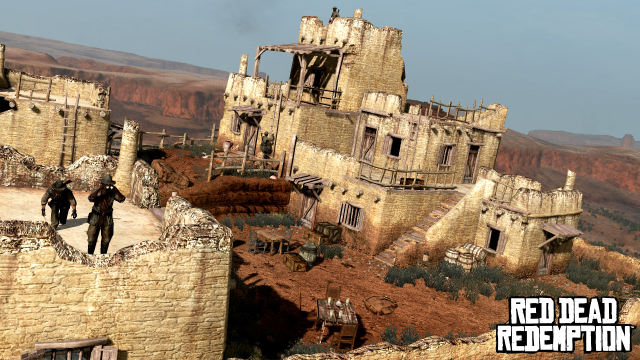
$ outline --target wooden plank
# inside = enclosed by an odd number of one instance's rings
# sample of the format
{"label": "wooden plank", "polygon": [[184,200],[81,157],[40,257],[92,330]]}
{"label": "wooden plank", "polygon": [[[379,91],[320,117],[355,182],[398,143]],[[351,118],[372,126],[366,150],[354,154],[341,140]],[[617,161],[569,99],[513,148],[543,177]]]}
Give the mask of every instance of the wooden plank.
{"label": "wooden plank", "polygon": [[17,100],[19,97],[20,91],[22,80],[22,72],[19,73],[17,88],[16,86],[16,90],[15,97]]}
{"label": "wooden plank", "polygon": [[361,120],[362,115],[362,111],[361,110],[358,114],[358,116],[354,133],[354,137],[352,145],[351,155],[349,156],[354,157],[356,149],[357,142],[358,136]]}
{"label": "wooden plank", "polygon": [[557,234],[556,236],[554,236],[548,240],[539,245],[538,248],[542,248],[546,245],[550,243],[558,238]]}
{"label": "wooden plank", "polygon": [[281,159],[278,168],[277,177],[280,178],[281,178],[284,171],[284,169],[283,169],[286,157],[286,151],[283,150],[282,153]]}
{"label": "wooden plank", "polygon": [[100,337],[102,338],[87,339],[67,341],[45,342],[35,343],[35,349],[59,349],[76,348],[94,346],[107,344],[109,340],[107,337]]}
{"label": "wooden plank", "polygon": [[337,89],[338,85],[339,77],[344,56],[344,53],[341,53],[338,59],[338,61],[335,74],[332,97],[331,101],[331,106],[333,106],[335,101],[335,96]]}
{"label": "wooden plank", "polygon": [[290,147],[289,156],[286,169],[286,176],[290,176],[292,171],[295,149],[297,138],[296,134],[294,134],[293,133]]}
{"label": "wooden plank", "polygon": [[48,86],[48,87],[46,95],[45,102],[49,102],[50,95],[52,83],[52,79],[50,78],[49,77]]}
{"label": "wooden plank", "polygon": [[381,111],[373,109],[365,108],[360,108],[361,111],[384,117],[388,117],[392,116],[392,113]]}
{"label": "wooden plank", "polygon": [[321,202],[321,200],[315,189],[311,189],[311,192],[318,202]]}

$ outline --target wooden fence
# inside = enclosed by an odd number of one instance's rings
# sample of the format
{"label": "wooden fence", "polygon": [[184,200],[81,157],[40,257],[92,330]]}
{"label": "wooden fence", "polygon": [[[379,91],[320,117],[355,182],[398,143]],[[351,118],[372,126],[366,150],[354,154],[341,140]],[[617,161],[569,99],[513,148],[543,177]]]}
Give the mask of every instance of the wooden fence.
{"label": "wooden fence", "polygon": [[[214,150],[212,150],[208,172],[207,181],[211,181],[212,175],[215,171],[220,171],[220,175],[223,175],[224,171],[228,169],[239,170],[242,176],[245,172],[266,171],[273,172],[279,179],[282,175],[283,168],[286,154],[284,150],[280,159],[263,159],[251,158],[248,154],[248,145],[245,147],[243,155],[228,155],[228,152],[224,152],[222,156],[214,154]],[[261,163],[263,168],[265,164],[271,163],[279,163],[277,170],[265,168],[255,169],[246,169],[247,162],[254,162]],[[242,159],[242,163],[240,166],[234,165],[226,165],[227,159]],[[223,159],[221,166],[213,168],[214,158]]]}
{"label": "wooden fence", "polygon": [[[403,170],[378,166],[363,160],[360,160],[359,178],[367,182],[387,187],[396,187],[406,189],[425,189],[429,188],[444,189],[452,189],[456,187],[452,184],[456,173],[455,168],[451,171],[439,171]],[[435,175],[435,182],[429,182],[430,177]],[[369,169],[368,176],[365,173],[367,168]],[[447,180],[448,175],[451,175],[450,180]],[[401,175],[399,180],[398,178],[399,173]],[[442,182],[439,181],[442,175]]]}
{"label": "wooden fence", "polygon": [[[219,129],[218,125],[214,125],[212,129],[212,133],[210,138],[205,138],[201,139],[188,137],[188,133],[184,133],[182,136],[178,135],[168,135],[164,128],[162,132],[149,132],[139,131],[138,136],[137,145],[138,143],[138,150],[142,150],[145,147],[152,148],[156,148],[156,146],[150,145],[143,145],[143,138],[145,134],[155,135],[161,138],[158,148],[163,149],[164,147],[164,138],[178,138],[183,140],[181,142],[182,146],[186,145],[187,141],[190,141],[190,145],[193,145],[195,141],[209,141],[210,146],[214,144],[214,140],[218,137],[218,133]],[[113,140],[122,139],[122,137],[109,137],[108,147],[107,154],[112,154],[112,146]]]}

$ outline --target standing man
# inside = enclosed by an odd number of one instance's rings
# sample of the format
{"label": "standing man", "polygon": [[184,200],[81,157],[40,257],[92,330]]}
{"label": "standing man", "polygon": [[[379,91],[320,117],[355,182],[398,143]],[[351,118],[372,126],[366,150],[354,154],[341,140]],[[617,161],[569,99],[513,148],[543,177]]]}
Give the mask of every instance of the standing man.
{"label": "standing man", "polygon": [[335,20],[333,19],[340,17],[339,12],[339,10],[337,10],[337,7],[333,7],[333,11],[330,18],[329,23],[331,23]]}
{"label": "standing man", "polygon": [[263,159],[269,159],[271,154],[273,150],[273,146],[274,136],[269,134],[269,132],[265,131],[262,136],[261,142],[260,149],[263,154]]}
{"label": "standing man", "polygon": [[72,191],[65,186],[72,181],[68,180],[64,182],[59,180],[52,184],[52,185],[45,193],[41,199],[41,206],[42,216],[46,216],[45,207],[48,204],[51,209],[51,225],[55,231],[59,224],[66,224],[69,208],[72,207],[72,216],[75,220],[77,216],[76,207],[77,203]]}
{"label": "standing man", "polygon": [[90,194],[88,198],[90,202],[94,203],[92,211],[89,215],[89,228],[87,232],[88,236],[88,254],[94,254],[98,236],[102,232],[101,247],[101,254],[106,254],[113,234],[113,204],[114,200],[123,203],[126,197],[114,186],[116,182],[112,180],[111,175],[106,174],[101,181],[101,186]]}

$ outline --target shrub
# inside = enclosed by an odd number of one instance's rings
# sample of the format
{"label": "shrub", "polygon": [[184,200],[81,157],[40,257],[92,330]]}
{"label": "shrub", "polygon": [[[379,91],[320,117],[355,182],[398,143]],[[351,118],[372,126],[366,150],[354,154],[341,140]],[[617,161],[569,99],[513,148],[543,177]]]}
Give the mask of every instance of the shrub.
{"label": "shrub", "polygon": [[415,280],[424,276],[425,270],[416,266],[413,266],[408,268],[394,267],[389,268],[385,277],[385,282],[392,284],[396,286],[401,287],[408,283],[409,283],[415,286]]}
{"label": "shrub", "polygon": [[302,224],[301,219],[298,219],[293,216],[286,213],[278,213],[264,214],[260,212],[244,220],[246,225],[256,227],[272,226],[277,228],[281,225],[285,226],[286,228],[290,228],[290,226],[299,226]]}
{"label": "shrub", "polygon": [[437,271],[442,274],[446,277],[453,279],[457,279],[462,277],[465,273],[465,272],[461,265],[456,264],[452,264],[446,261],[441,261],[436,267]]}
{"label": "shrub", "polygon": [[230,342],[225,348],[224,357],[225,359],[230,358],[240,358],[245,359],[249,358],[254,359],[260,359],[262,356],[261,350],[256,346],[249,344],[245,342]]}
{"label": "shrub", "polygon": [[245,223],[245,220],[243,216],[237,216],[235,219],[234,223],[233,225],[238,228],[241,230],[239,231],[243,231]]}
{"label": "shrub", "polygon": [[203,165],[204,166],[193,165],[193,169],[195,174],[200,177],[200,181],[205,181],[208,174],[208,167]]}
{"label": "shrub", "polygon": [[[601,292],[607,291],[610,289],[609,282],[616,280],[616,275],[608,273],[600,269],[600,265],[599,260],[589,259],[590,258],[585,259],[581,257],[577,260],[572,258],[565,271],[566,278],[575,283],[582,283],[586,285],[591,289],[595,289]],[[616,285],[611,285],[615,288],[619,286],[616,282]]]}
{"label": "shrub", "polygon": [[401,345],[407,346],[419,340],[420,339],[418,334],[414,326],[408,326],[403,329],[403,330],[401,334],[400,341]]}
{"label": "shrub", "polygon": [[479,293],[483,295],[488,297],[492,294],[493,290],[492,286],[489,284],[481,284],[479,288]]}
{"label": "shrub", "polygon": [[220,223],[226,227],[231,228],[233,227],[232,218],[231,216],[227,214],[226,216]]}
{"label": "shrub", "polygon": [[381,337],[383,341],[387,342],[394,345],[397,345],[398,341],[397,336],[397,326],[395,325],[391,325],[381,333]]}
{"label": "shrub", "polygon": [[[199,157],[203,157],[203,153],[207,155],[210,155],[215,146],[207,144],[195,144],[193,145],[180,145],[181,153],[179,156]],[[214,143],[215,145],[215,140]]]}
{"label": "shrub", "polygon": [[318,252],[321,254],[324,259],[332,259],[337,256],[337,257],[341,258],[343,257],[344,247],[343,247],[339,245],[330,245],[322,243],[318,246]]}
{"label": "shrub", "polygon": [[467,289],[465,292],[465,298],[471,302],[473,304],[475,304],[477,300],[479,295],[478,290],[477,288],[473,288],[471,289]]}
{"label": "shrub", "polygon": [[305,342],[304,340],[300,339],[285,352],[286,357],[298,354],[314,354],[321,353],[334,352],[327,343],[318,344],[314,342]]}

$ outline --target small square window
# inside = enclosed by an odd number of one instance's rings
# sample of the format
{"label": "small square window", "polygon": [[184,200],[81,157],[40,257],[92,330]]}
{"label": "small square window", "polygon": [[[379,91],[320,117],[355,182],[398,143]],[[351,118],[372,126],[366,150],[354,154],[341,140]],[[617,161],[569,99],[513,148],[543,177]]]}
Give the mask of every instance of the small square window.
{"label": "small square window", "polygon": [[361,231],[363,228],[365,212],[364,208],[350,203],[346,202],[341,204],[338,219],[338,225],[342,225],[349,229],[357,231]]}
{"label": "small square window", "polygon": [[234,112],[232,116],[231,123],[231,132],[235,134],[240,134],[241,132],[241,123],[240,116],[236,113]]}
{"label": "small square window", "polygon": [[492,226],[488,224],[488,232],[485,245],[485,249],[489,252],[503,255],[505,249],[508,237],[505,233],[503,229],[499,229]]}
{"label": "small square window", "polygon": [[402,142],[403,138],[399,136],[392,134],[388,134],[385,138],[384,148],[383,151],[385,155],[392,157],[399,158],[401,150]]}

